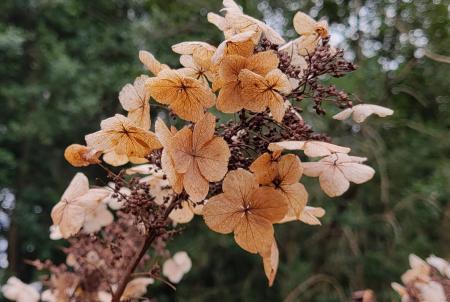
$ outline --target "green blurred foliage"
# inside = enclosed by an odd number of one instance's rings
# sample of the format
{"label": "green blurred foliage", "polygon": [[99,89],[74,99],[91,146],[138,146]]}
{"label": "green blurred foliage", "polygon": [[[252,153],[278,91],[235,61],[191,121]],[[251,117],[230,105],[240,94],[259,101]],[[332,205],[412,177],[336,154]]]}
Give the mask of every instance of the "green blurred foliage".
{"label": "green blurred foliage", "polygon": [[[298,9],[328,19],[335,30],[345,32],[341,40],[360,67],[355,73],[333,82],[353,93],[365,102],[387,106],[395,110],[395,116],[383,119],[371,118],[361,126],[318,118],[306,110],[305,118],[318,129],[328,129],[338,143],[351,146],[355,155],[367,156],[378,175],[369,183],[352,188],[343,197],[331,200],[321,193],[316,179],[303,179],[310,191],[310,204],[328,210],[321,227],[302,225],[283,225],[276,228],[281,256],[278,276],[274,288],[267,288],[260,259],[238,248],[231,237],[210,232],[200,219],[188,226],[181,236],[170,244],[171,251],[186,250],[193,259],[193,268],[174,292],[162,283],[150,288],[149,294],[163,301],[284,301],[336,301],[346,301],[354,289],[373,288],[381,302],[395,298],[389,283],[399,280],[401,273],[407,269],[407,254],[450,256],[450,132],[449,65],[442,62],[440,55],[448,58],[449,32],[448,8],[443,1],[390,1],[336,0],[301,2],[288,0],[248,1],[240,2],[247,13],[259,18],[278,20],[288,38],[296,37],[291,27],[292,16]],[[63,150],[69,143],[82,142],[85,134],[97,129],[101,119],[121,110],[117,98],[120,88],[144,71],[137,58],[138,49],[149,49],[163,62],[177,66],[177,58],[170,50],[171,45],[182,41],[201,40],[217,45],[221,38],[221,33],[206,21],[206,12],[219,10],[221,1],[197,0],[98,0],[2,0],[0,8],[0,188],[9,188],[16,196],[15,210],[2,209],[11,215],[12,225],[2,225],[2,234],[8,239],[9,267],[1,275],[16,274],[27,282],[37,275],[23,263],[23,259],[50,258],[63,261],[58,244],[48,239],[49,213],[75,171],[63,160]],[[81,169],[91,176],[92,183],[101,184],[106,174],[95,168]],[[336,111],[331,107],[328,116]]]}

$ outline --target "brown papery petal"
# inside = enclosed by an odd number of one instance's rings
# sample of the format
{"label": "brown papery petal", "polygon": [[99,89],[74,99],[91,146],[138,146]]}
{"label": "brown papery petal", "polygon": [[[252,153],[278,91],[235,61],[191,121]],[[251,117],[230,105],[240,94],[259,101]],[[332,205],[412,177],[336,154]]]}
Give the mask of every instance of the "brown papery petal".
{"label": "brown papery petal", "polygon": [[298,182],[302,175],[303,169],[301,165],[300,159],[296,155],[292,154],[288,154],[281,157],[278,163],[278,171],[280,180],[282,184],[292,184]]}
{"label": "brown papery petal", "polygon": [[343,173],[337,168],[332,166],[325,170],[320,174],[319,179],[320,185],[324,192],[330,197],[335,197],[341,195],[348,190],[350,183],[345,177]]}
{"label": "brown papery petal", "polygon": [[239,81],[231,81],[224,84],[220,90],[218,97],[217,102],[216,108],[220,111],[226,113],[233,113],[238,111],[242,109],[246,106],[246,102],[241,98],[241,87]]}
{"label": "brown papery petal", "polygon": [[141,50],[140,52],[139,50],[139,58],[140,60],[149,71],[155,75],[158,75],[162,70],[169,69],[169,67],[165,64],[161,64],[150,52]]}
{"label": "brown papery petal", "polygon": [[276,177],[278,173],[278,163],[273,159],[271,154],[265,153],[260,156],[251,164],[249,168],[255,175],[257,179],[260,184],[267,185],[271,183]]}
{"label": "brown papery petal", "polygon": [[240,71],[246,67],[246,64],[247,60],[245,57],[237,55],[229,55],[231,56],[226,56],[223,60],[220,66],[219,73],[220,76],[224,82],[235,81],[237,82]]}
{"label": "brown papery petal", "polygon": [[238,245],[245,250],[251,253],[259,253],[265,255],[270,251],[270,247],[274,239],[274,230],[271,222],[263,217],[256,215],[248,214],[245,219],[241,219],[237,225],[234,232],[235,236],[235,240]]}
{"label": "brown papery petal", "polygon": [[293,215],[300,219],[300,216],[307,203],[308,198],[308,194],[303,184],[297,182],[297,183],[281,185],[280,189],[286,198],[288,202],[289,209],[287,215]]}
{"label": "brown papery petal", "polygon": [[228,145],[224,139],[220,137],[216,137],[204,145],[201,149],[197,151],[196,156],[196,161],[199,167],[201,173],[207,180],[211,182],[220,181],[224,177],[228,170],[228,161],[230,157],[230,151]]}
{"label": "brown papery petal", "polygon": [[234,229],[242,217],[242,213],[241,204],[238,200],[234,199],[227,198],[226,194],[219,194],[209,199],[205,206],[203,208],[203,217],[205,221],[209,228],[216,232],[226,234],[233,232]]}
{"label": "brown papery petal", "polygon": [[301,35],[309,35],[315,33],[316,23],[316,21],[306,14],[300,11],[295,14],[293,21],[294,28],[297,33]]}
{"label": "brown papery petal", "polygon": [[254,175],[248,171],[240,168],[239,169],[228,172],[222,184],[222,188],[224,193],[230,198],[240,200],[241,202],[248,199],[253,192],[258,188],[258,183]]}
{"label": "brown papery petal", "polygon": [[269,72],[277,68],[279,63],[278,56],[272,51],[266,51],[264,52],[260,52],[248,58],[246,68],[260,75],[265,76]]}
{"label": "brown papery petal", "polygon": [[182,192],[183,188],[183,175],[176,172],[173,161],[167,149],[163,149],[161,157],[161,165],[163,170],[166,175],[169,182],[172,187],[173,190],[178,194]]}
{"label": "brown papery petal", "polygon": [[272,223],[280,221],[286,214],[288,210],[288,206],[286,198],[279,192],[273,188],[269,187],[261,187],[256,190],[253,193],[249,198],[249,204],[251,213],[258,216],[263,217]]}
{"label": "brown papery petal", "polygon": [[197,162],[193,161],[186,172],[183,177],[183,185],[190,198],[193,202],[197,202],[201,201],[206,198],[209,190],[209,185],[208,181],[204,178],[199,169]]}
{"label": "brown papery petal", "polygon": [[276,275],[279,263],[279,251],[275,239],[271,246],[270,254],[268,256],[264,257],[263,258],[263,264],[265,273],[268,280],[269,288],[273,285]]}
{"label": "brown papery petal", "polygon": [[188,128],[183,128],[174,136],[171,142],[170,146],[169,151],[174,162],[176,171],[179,173],[185,173],[188,169],[192,162],[192,150],[193,152],[192,143],[192,131]]}
{"label": "brown papery petal", "polygon": [[192,140],[192,149],[196,150],[200,149],[204,144],[208,142],[213,138],[215,130],[216,121],[216,117],[210,113],[206,113],[204,117],[195,124],[193,132]]}

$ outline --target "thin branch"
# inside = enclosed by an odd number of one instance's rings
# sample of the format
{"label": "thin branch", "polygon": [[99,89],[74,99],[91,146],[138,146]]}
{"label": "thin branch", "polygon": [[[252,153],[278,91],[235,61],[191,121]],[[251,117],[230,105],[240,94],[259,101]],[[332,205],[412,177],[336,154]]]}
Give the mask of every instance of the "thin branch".
{"label": "thin branch", "polygon": [[[158,235],[157,229],[152,229],[146,238],[138,252],[133,259],[124,274],[118,286],[116,291],[113,296],[111,302],[120,302],[120,299],[127,285],[131,278],[132,274],[151,245],[157,237]],[[171,212],[177,204],[179,200],[175,198],[169,205],[164,212],[163,219],[166,220]]]}

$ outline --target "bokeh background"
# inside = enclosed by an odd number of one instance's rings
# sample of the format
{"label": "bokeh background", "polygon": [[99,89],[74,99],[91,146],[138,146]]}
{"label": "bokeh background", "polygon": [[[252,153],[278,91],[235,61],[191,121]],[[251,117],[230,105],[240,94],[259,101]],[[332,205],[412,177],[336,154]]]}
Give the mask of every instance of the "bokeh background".
{"label": "bokeh background", "polygon": [[[358,289],[372,288],[380,301],[399,300],[389,286],[407,269],[407,254],[450,256],[450,187],[449,2],[441,0],[351,0],[302,1],[286,0],[255,1],[238,1],[248,14],[263,19],[288,39],[296,37],[291,20],[298,9],[316,18],[326,18],[330,24],[333,45],[344,48],[348,59],[360,65],[357,71],[335,82],[337,86],[357,95],[363,102],[383,105],[395,109],[395,115],[384,119],[371,118],[361,126],[316,117],[308,113],[304,116],[316,129],[327,131],[341,144],[352,146],[355,155],[367,156],[377,172],[375,178],[367,184],[355,186],[340,198],[330,199],[321,193],[316,179],[303,179],[310,188],[310,204],[328,210],[321,227],[294,224],[278,226],[276,230],[281,256],[277,280],[273,288],[267,288],[260,259],[238,248],[231,237],[210,232],[200,218],[189,225],[178,239],[170,243],[171,251],[186,250],[193,260],[193,268],[182,281],[175,292],[162,283],[152,286],[148,293],[162,301],[340,301],[348,301],[351,292]],[[72,142],[82,143],[84,134],[97,130],[100,120],[122,110],[117,98],[120,88],[145,71],[137,58],[139,48],[151,51],[163,62],[177,66],[177,56],[169,50],[171,45],[181,41],[202,40],[217,45],[223,36],[206,18],[207,11],[218,11],[222,4],[218,0],[1,0],[0,8],[0,282],[13,274],[26,281],[34,280],[37,274],[23,259],[48,258],[65,261],[59,247],[64,242],[49,241],[50,210],[76,171],[63,158],[63,149]],[[102,184],[105,174],[95,168],[81,169],[97,184]],[[329,116],[337,111],[330,108]]]}

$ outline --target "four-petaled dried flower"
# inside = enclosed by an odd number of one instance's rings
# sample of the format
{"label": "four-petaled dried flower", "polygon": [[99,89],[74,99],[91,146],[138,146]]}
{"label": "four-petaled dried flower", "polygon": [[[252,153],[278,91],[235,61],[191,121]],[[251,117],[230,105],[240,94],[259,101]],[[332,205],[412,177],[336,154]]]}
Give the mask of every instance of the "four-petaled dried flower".
{"label": "four-petaled dried flower", "polygon": [[364,162],[366,158],[352,156],[342,153],[336,153],[323,158],[317,162],[307,162],[302,164],[304,169],[303,171],[305,175],[312,177],[319,177],[320,186],[327,195],[331,197],[339,196],[347,191],[351,182],[358,184],[366,182],[372,178],[375,172],[374,169],[360,162]]}
{"label": "four-petaled dried flower", "polygon": [[170,109],[181,118],[186,120],[195,122],[201,119],[204,115],[204,110],[213,106],[215,102],[215,96],[208,87],[206,87],[201,81],[184,75],[178,71],[166,69],[160,72],[156,78],[151,78],[147,81],[146,86],[149,90],[152,97],[160,103],[168,105]]}
{"label": "four-petaled dried flower", "polygon": [[300,219],[301,214],[307,203],[308,194],[303,184],[299,183],[303,170],[299,158],[293,154],[282,155],[280,158],[276,153],[274,157],[268,153],[264,153],[254,161],[250,167],[250,171],[254,173],[260,184],[273,187],[282,194],[283,194],[287,201],[288,201],[289,209],[286,215],[289,216],[294,216]]}
{"label": "four-petaled dried flower", "polygon": [[271,246],[274,240],[274,232],[273,223],[279,222],[285,216],[288,211],[288,205],[285,197],[279,192],[271,187],[260,187],[256,178],[252,173],[243,169],[237,169],[229,172],[223,181],[222,189],[223,193],[213,196],[206,204],[203,209],[203,216],[206,224],[214,231],[225,234],[233,232],[237,244],[250,253],[258,253],[266,257],[270,252]]}
{"label": "four-petaled dried flower", "polygon": [[51,214],[52,219],[54,224],[58,226],[61,233],[64,238],[67,238],[78,233],[84,223],[87,214],[95,209],[101,201],[109,195],[108,191],[101,189],[89,189],[89,185],[87,177],[81,173],[77,173],[62,196],[60,201],[53,207]]}
{"label": "four-petaled dried flower", "polygon": [[263,112],[268,106],[273,117],[277,122],[281,122],[284,116],[286,110],[283,95],[287,95],[292,90],[290,82],[286,75],[282,73],[279,69],[275,69],[266,74],[264,77],[244,68],[239,74],[239,78],[242,86],[241,95],[246,104],[246,108],[254,112]]}
{"label": "four-petaled dried flower", "polygon": [[277,68],[279,61],[275,53],[271,51],[262,52],[246,57],[239,55],[230,55],[225,57],[220,65],[219,76],[223,84],[220,90],[217,101],[217,109],[226,113],[234,113],[244,108],[251,110],[250,101],[246,102],[242,96],[243,85],[239,77],[240,72],[245,69],[253,72],[259,75],[264,76],[271,71]]}
{"label": "four-petaled dried flower", "polygon": [[174,167],[177,173],[183,174],[183,187],[189,195],[192,201],[197,202],[202,200],[207,196],[209,189],[209,182],[213,182],[220,181],[225,175],[228,169],[228,160],[230,156],[230,151],[228,145],[223,138],[214,135],[215,127],[215,117],[208,112],[204,117],[195,124],[193,131],[187,127],[183,128],[174,135],[168,148],[174,163]]}
{"label": "four-petaled dried flower", "polygon": [[101,122],[101,130],[85,136],[88,148],[89,146],[104,153],[104,160],[116,166],[125,164],[128,160],[132,161],[135,159],[143,159],[154,150],[162,147],[154,133],[139,127],[128,118],[117,113],[114,117],[107,118]]}

